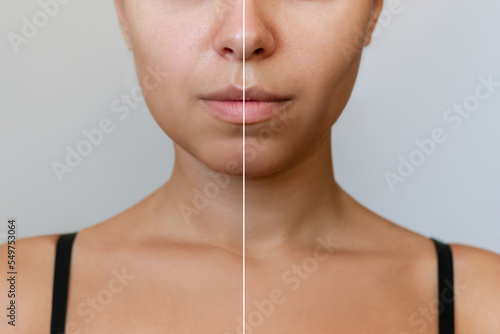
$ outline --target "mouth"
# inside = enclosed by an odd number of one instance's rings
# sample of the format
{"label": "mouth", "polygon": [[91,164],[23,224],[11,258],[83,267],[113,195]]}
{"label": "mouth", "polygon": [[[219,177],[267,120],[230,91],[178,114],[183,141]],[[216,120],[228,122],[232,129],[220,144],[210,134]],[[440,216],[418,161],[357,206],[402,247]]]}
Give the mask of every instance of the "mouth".
{"label": "mouth", "polygon": [[267,121],[281,114],[286,107],[290,104],[291,98],[289,97],[271,93],[261,88],[254,86],[249,88],[244,91],[240,88],[233,86],[228,86],[223,89],[201,97],[200,100],[211,115],[222,121],[234,124],[253,124]]}

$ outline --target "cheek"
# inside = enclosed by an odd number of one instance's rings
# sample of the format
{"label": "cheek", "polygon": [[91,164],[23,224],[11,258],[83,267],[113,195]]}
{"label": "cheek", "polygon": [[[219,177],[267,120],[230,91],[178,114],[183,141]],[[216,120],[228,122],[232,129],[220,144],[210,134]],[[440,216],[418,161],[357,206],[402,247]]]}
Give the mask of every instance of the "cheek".
{"label": "cheek", "polygon": [[191,50],[193,49],[193,39],[186,34],[184,36],[180,33],[183,29],[182,22],[164,20],[171,23],[163,23],[156,22],[160,18],[155,18],[135,28],[132,32],[132,40],[133,50],[137,71],[140,79],[145,75],[149,74],[148,67],[159,67],[168,82],[172,83],[172,86],[177,87],[184,84],[188,79],[192,71],[192,67],[195,62],[195,56]]}
{"label": "cheek", "polygon": [[[213,28],[213,23],[207,13],[191,11],[193,15],[157,15],[158,9],[150,11],[141,7],[134,15],[134,26],[131,32],[131,38],[137,73],[147,105],[152,116],[163,131],[179,146],[213,169],[221,172],[225,170],[228,161],[241,161],[242,141],[242,130],[228,127],[212,119],[199,107],[198,95],[212,90],[218,76],[209,49],[211,47],[210,38]],[[144,78],[149,78],[149,88],[145,83]],[[164,9],[160,12],[176,12]],[[155,85],[155,77],[161,80]],[[140,18],[147,17],[147,21]]]}
{"label": "cheek", "polygon": [[[138,8],[133,19],[134,24],[130,32],[138,79],[141,85],[146,102],[152,115],[165,132],[170,136],[177,127],[182,126],[181,121],[193,117],[190,113],[190,104],[195,93],[196,73],[199,65],[200,45],[196,37],[196,32],[190,27],[192,19],[164,14],[168,10],[161,10],[162,14],[157,14],[158,10],[154,8],[143,7]],[[147,16],[147,20],[140,19]]]}
{"label": "cheek", "polygon": [[340,115],[350,97],[355,82],[361,56],[364,33],[368,17],[369,9],[362,6],[349,6],[332,10],[337,14],[328,16],[324,15],[315,20],[301,16],[301,22],[293,20],[293,25],[281,25],[285,30],[281,34],[286,37],[282,45],[283,62],[279,66],[280,70],[297,93],[297,104],[292,111],[294,117],[283,131],[279,132],[270,140],[258,140],[257,132],[246,138],[252,138],[246,143],[259,153],[255,161],[256,165],[269,161],[279,160],[286,161],[292,156],[301,154],[320,140],[329,131]]}
{"label": "cheek", "polygon": [[301,68],[301,89],[304,93],[304,97],[310,107],[309,111],[315,115],[309,115],[315,122],[335,121],[344,107],[348,100],[355,82],[363,47],[369,14],[369,6],[347,6],[343,8],[337,8],[334,15],[322,16],[320,22],[316,21],[303,29],[293,29],[301,34],[295,36],[302,46],[299,50],[295,50],[293,58],[296,63],[296,68]]}

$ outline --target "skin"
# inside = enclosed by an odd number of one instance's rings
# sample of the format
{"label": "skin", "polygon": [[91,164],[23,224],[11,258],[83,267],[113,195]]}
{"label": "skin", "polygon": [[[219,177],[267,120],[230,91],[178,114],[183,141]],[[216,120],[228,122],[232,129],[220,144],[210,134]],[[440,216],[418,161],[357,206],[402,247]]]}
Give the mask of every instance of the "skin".
{"label": "skin", "polygon": [[[243,1],[160,0],[116,0],[117,11],[128,48],[133,52],[138,75],[148,107],[160,127],[173,140],[176,157],[173,172],[168,182],[142,201],[113,218],[80,231],[74,244],[67,333],[237,333],[243,300],[243,259],[245,263],[247,333],[437,333],[436,297],[437,275],[435,249],[430,239],[396,225],[365,208],[339,187],[334,178],[330,142],[331,128],[346,105],[355,81],[363,48],[367,46],[382,6],[382,0],[278,1],[246,0],[246,45],[243,51]],[[500,256],[489,251],[452,243],[457,288],[456,313],[456,333],[499,333],[500,321],[495,310],[500,309]],[[22,239],[17,243],[20,299],[19,327],[12,328],[0,322],[1,333],[48,333],[56,234]],[[200,108],[198,97],[231,84],[242,87],[243,59],[246,63],[246,86],[257,85],[275,93],[292,97],[285,124],[282,118],[246,126],[245,205],[245,254],[243,258],[242,191],[243,127],[215,119]],[[194,191],[214,182],[214,174],[224,185],[206,207],[188,216],[178,208],[193,204]],[[147,69],[159,66],[162,79],[152,82]],[[130,276],[125,286],[114,279],[113,269]],[[267,305],[267,313],[259,323],[256,305]],[[331,241],[331,254],[319,246],[318,238]],[[104,305],[97,300],[113,290],[111,303]],[[1,291],[7,291],[6,281],[0,281]],[[262,134],[270,129],[272,135],[263,138]]]}

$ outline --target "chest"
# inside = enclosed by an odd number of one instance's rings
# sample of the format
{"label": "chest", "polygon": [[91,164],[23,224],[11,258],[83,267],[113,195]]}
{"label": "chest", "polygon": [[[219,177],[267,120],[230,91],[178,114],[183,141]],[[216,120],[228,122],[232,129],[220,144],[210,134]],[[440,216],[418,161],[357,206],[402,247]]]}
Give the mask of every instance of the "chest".
{"label": "chest", "polygon": [[[438,334],[438,306],[432,283],[423,290],[403,278],[385,282],[382,277],[356,276],[318,272],[314,275],[306,276],[273,277],[253,279],[250,274],[246,282],[245,307],[245,333],[274,333],[315,333],[319,334],[336,333],[408,334],[412,333]],[[101,275],[95,275],[75,282],[72,287],[68,308],[67,333],[198,333],[243,334],[243,292],[242,277],[240,273],[219,275],[216,271],[198,275],[171,275],[167,278],[155,278],[146,272],[115,269]]]}

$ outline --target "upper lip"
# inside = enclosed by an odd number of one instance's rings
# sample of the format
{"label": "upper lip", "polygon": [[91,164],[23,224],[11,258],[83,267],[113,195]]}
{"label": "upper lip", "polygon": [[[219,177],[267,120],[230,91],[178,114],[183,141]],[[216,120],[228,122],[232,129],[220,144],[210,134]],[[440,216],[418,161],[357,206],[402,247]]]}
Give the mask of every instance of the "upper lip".
{"label": "upper lip", "polygon": [[[220,101],[243,101],[243,89],[232,85],[229,85],[222,89],[208,94],[201,98],[207,100]],[[279,102],[284,101],[289,99],[289,98],[275,94],[269,92],[257,86],[253,86],[245,89],[245,101]]]}

